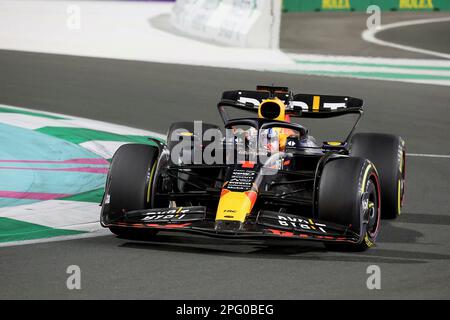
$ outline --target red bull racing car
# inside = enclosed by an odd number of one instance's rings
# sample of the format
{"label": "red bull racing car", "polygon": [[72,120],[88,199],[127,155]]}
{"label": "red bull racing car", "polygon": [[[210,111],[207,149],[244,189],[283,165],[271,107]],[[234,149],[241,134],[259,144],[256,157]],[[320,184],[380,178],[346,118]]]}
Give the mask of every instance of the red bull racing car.
{"label": "red bull racing car", "polygon": [[[403,139],[395,135],[372,133],[353,133],[363,113],[363,101],[353,97],[295,94],[285,87],[258,86],[256,91],[239,90],[224,92],[217,106],[225,127],[196,122],[181,122],[170,125],[166,142],[150,138],[150,144],[127,144],[120,147],[113,157],[102,202],[101,224],[120,237],[131,238],[139,234],[154,236],[159,231],[189,232],[214,237],[249,239],[291,239],[321,241],[330,249],[366,250],[375,244],[380,227],[380,218],[396,218],[401,213],[405,179],[405,148]],[[294,118],[330,118],[349,114],[357,115],[356,122],[345,140],[318,143],[303,126],[294,122]],[[250,112],[252,116],[232,118],[229,110]]]}

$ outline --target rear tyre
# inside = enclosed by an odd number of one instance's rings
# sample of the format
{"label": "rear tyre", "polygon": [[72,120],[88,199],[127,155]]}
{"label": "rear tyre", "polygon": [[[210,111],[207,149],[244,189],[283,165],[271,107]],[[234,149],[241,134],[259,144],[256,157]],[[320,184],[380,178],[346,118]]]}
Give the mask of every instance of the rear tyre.
{"label": "rear tyre", "polygon": [[[159,152],[157,147],[139,144],[127,144],[122,146],[118,149],[113,157],[111,167],[108,175],[104,200],[103,199],[101,218],[102,224],[107,225],[112,222],[121,222],[124,212],[133,210],[137,210],[150,208],[152,184],[156,175],[156,170]],[[157,234],[152,230],[142,230],[131,228],[114,226],[110,228],[111,232],[121,237],[129,238],[134,235],[149,234]]]}
{"label": "rear tyre", "polygon": [[351,142],[350,151],[350,156],[360,157],[368,159],[375,164],[379,174],[380,180],[382,206],[381,207],[381,214],[382,218],[390,219],[394,219],[400,215],[403,203],[405,184],[405,149],[404,142],[400,137],[388,134],[366,133],[359,133],[354,135]]}
{"label": "rear tyre", "polygon": [[318,218],[324,221],[346,226],[352,231],[359,235],[357,243],[337,243],[335,242],[325,243],[326,247],[333,250],[358,251],[362,251],[366,250],[374,245],[379,232],[380,220],[380,196],[379,181],[376,169],[370,161],[362,158],[340,158],[332,160],[326,164],[321,176],[318,193]]}

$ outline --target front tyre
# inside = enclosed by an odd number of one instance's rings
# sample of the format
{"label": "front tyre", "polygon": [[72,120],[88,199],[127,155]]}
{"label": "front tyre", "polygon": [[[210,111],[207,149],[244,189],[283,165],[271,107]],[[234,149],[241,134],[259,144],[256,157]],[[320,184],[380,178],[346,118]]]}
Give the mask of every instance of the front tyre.
{"label": "front tyre", "polygon": [[[122,222],[125,211],[137,210],[150,208],[152,197],[151,192],[153,183],[155,179],[159,153],[158,148],[153,146],[140,144],[127,144],[120,147],[116,152],[113,157],[107,179],[104,198],[102,202],[101,223],[105,226],[116,223]],[[134,235],[145,233],[141,230],[132,228],[116,226],[111,226],[110,229],[112,233],[124,238],[130,238]],[[151,234],[153,230],[144,231]]]}
{"label": "front tyre", "polygon": [[355,243],[334,243],[336,242],[325,243],[326,247],[333,250],[358,251],[362,251],[366,250],[374,245],[379,232],[380,220],[380,205],[381,207],[380,195],[379,178],[375,166],[368,160],[361,158],[351,158],[336,158],[326,164],[321,176],[318,193],[318,219],[346,226],[355,233],[359,235],[359,240]]}

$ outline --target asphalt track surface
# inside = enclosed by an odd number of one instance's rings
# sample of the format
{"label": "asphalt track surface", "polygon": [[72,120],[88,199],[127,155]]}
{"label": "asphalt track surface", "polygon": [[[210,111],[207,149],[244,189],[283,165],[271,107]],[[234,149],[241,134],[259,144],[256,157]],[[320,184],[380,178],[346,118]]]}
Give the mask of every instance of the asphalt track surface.
{"label": "asphalt track surface", "polygon": [[[344,12],[313,12],[311,13],[285,13],[282,20],[280,44],[286,51],[294,53],[307,53],[339,55],[369,56],[395,58],[436,58],[419,53],[404,51],[399,49],[377,45],[365,42],[361,37],[361,32],[367,28],[368,14],[357,12],[350,13]],[[450,53],[450,22],[443,22],[403,27],[388,30],[379,33],[375,36],[381,40],[444,53]],[[381,25],[404,21],[450,17],[450,12],[381,12]]]}
{"label": "asphalt track surface", "polygon": [[[300,243],[250,244],[181,235],[161,234],[157,242],[141,242],[119,239],[112,235],[87,239],[0,248],[0,298],[134,298],[225,299],[246,298],[250,299],[357,298],[448,298],[450,293],[450,207],[448,197],[450,193],[450,159],[409,157],[407,161],[407,187],[405,213],[396,221],[383,221],[378,247],[364,253],[343,253],[327,252],[320,244]],[[252,88],[258,83],[272,83],[289,86],[297,91],[351,95],[364,98],[367,110],[359,131],[390,132],[404,137],[409,152],[443,154],[450,150],[449,131],[449,92],[447,87],[392,82],[292,75],[161,64],[4,51],[0,51],[0,103],[30,107],[96,119],[163,132],[172,121],[199,119],[216,123],[220,122],[215,106],[222,90],[236,88]],[[376,264],[382,268],[382,290],[371,291],[366,288],[366,267]],[[82,269],[82,290],[69,291],[66,287],[66,267],[76,264]],[[339,129],[337,125],[316,123],[311,132],[320,134]]]}
{"label": "asphalt track surface", "polygon": [[[408,26],[404,28],[396,28],[378,33],[377,37],[382,40],[408,46],[434,51],[442,53],[450,54],[450,21],[442,22],[419,25]],[[417,36],[419,35],[426,35],[424,36]]]}

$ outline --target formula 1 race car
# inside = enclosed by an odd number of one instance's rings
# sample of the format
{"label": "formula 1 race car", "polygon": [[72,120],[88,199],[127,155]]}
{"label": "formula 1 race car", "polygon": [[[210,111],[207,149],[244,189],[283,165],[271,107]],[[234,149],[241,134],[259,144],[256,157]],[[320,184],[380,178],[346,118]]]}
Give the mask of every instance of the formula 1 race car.
{"label": "formula 1 race car", "polygon": [[[350,97],[294,94],[285,87],[258,86],[256,91],[228,91],[223,93],[218,109],[224,123],[223,129],[215,125],[196,122],[181,122],[170,125],[166,142],[149,137],[149,144],[127,144],[120,147],[113,157],[102,202],[101,224],[120,237],[131,238],[138,234],[154,235],[159,231],[189,232],[214,237],[249,239],[297,239],[321,241],[330,249],[362,251],[374,245],[380,228],[380,217],[392,219],[400,215],[403,200],[405,177],[405,148],[403,139],[394,135],[374,133],[353,133],[363,113],[363,100]],[[290,118],[330,118],[354,113],[358,117],[346,140],[318,143],[302,125],[292,122]],[[230,118],[229,110],[254,113],[253,117]]]}

